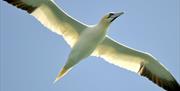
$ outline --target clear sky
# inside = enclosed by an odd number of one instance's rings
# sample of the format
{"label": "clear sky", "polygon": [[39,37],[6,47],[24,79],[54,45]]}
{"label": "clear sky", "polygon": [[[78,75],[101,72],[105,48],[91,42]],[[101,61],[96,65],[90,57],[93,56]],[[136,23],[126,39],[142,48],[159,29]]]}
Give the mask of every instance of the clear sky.
{"label": "clear sky", "polygon": [[[145,78],[137,75],[136,74],[120,68],[106,62],[99,58],[93,57],[89,57],[76,66],[71,72],[54,85],[53,82],[60,69],[65,63],[71,49],[63,39],[62,37],[50,31],[42,25],[34,18],[25,12],[6,3],[1,0],[0,3],[0,40],[0,69],[1,71],[0,78],[1,91],[161,91],[162,89]],[[107,0],[55,0],[59,6],[65,10],[68,14],[81,21],[88,24],[96,24],[104,14],[113,11],[124,11],[125,13],[113,22],[109,28],[108,35],[119,42],[136,49],[150,53],[169,69],[169,70],[180,83],[180,0]]]}

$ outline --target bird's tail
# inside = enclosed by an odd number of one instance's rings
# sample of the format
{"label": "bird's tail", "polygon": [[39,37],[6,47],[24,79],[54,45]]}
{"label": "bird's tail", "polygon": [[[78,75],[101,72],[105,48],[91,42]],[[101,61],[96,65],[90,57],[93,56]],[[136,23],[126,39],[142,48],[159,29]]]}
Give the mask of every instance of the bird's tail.
{"label": "bird's tail", "polygon": [[58,74],[56,78],[53,83],[55,83],[59,80],[71,70],[71,68],[67,69],[64,67],[63,68]]}

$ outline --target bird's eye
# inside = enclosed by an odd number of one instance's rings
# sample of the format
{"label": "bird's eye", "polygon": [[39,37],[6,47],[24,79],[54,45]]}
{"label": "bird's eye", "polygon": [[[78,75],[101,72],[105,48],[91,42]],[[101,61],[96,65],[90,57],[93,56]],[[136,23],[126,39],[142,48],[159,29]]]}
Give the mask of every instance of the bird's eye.
{"label": "bird's eye", "polygon": [[109,13],[108,19],[109,18],[113,15],[115,14],[113,13]]}

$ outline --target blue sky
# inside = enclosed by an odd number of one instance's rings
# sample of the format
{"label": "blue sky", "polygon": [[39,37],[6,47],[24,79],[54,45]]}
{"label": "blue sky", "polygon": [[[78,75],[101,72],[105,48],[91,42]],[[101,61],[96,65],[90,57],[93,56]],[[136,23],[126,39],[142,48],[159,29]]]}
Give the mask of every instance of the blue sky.
{"label": "blue sky", "polygon": [[[62,37],[50,31],[42,25],[34,18],[23,11],[9,5],[1,0],[0,3],[0,21],[1,19],[0,28],[0,71],[1,91],[121,91],[119,90],[126,91],[161,91],[162,89],[145,78],[128,71],[115,66],[108,63],[99,58],[93,57],[89,57],[76,66],[72,71],[61,80],[55,84],[52,83],[60,69],[65,63],[71,49],[63,39]],[[150,53],[169,69],[169,70],[180,83],[180,19],[180,0],[120,0],[116,1],[108,0],[100,1],[102,0],[55,0],[59,6],[65,10],[70,15],[82,22],[89,24],[96,24],[104,14],[113,11],[123,11],[126,13],[114,21],[109,28],[108,35],[119,42],[136,49]]]}

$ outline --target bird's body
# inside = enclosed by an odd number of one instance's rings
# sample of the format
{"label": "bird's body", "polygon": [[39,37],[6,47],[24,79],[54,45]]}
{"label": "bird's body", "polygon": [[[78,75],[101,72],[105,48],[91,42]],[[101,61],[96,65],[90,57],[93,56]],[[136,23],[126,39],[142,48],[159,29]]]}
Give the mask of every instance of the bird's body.
{"label": "bird's body", "polygon": [[107,30],[110,24],[119,16],[123,14],[123,12],[119,13],[109,13],[102,18],[99,23],[93,26],[87,25],[80,22],[73,18],[67,14],[57,6],[53,0],[4,0],[13,5],[26,11],[37,19],[41,23],[46,27],[52,31],[58,34],[63,36],[66,41],[71,47],[72,49],[70,54],[65,65],[59,73],[55,81],[56,82],[57,81],[65,75],[71,69],[78,63],[89,56],[95,56],[100,57],[109,62],[113,64],[136,73],[140,75],[144,76],[148,78],[156,84],[165,89],[169,91],[176,91],[180,90],[180,88],[179,84],[172,75],[164,66],[159,63],[157,59],[150,55],[150,54],[139,51],[136,50],[123,45],[115,41],[106,35]]}
{"label": "bird's body", "polygon": [[[59,80],[61,78],[73,67],[82,60],[87,57],[91,55],[95,50],[100,43],[105,39],[108,26],[109,26],[109,22],[108,24],[103,22],[102,20],[106,19],[109,15],[107,15],[103,17],[103,19],[96,25],[89,26],[88,28],[84,29],[82,33],[80,34],[79,38],[75,44],[72,48],[71,52],[70,53],[67,61],[61,72],[59,73],[55,81],[55,82]],[[112,19],[116,18],[122,14],[124,13],[122,12],[120,13],[118,13],[114,14],[113,18]],[[110,19],[109,21],[111,21]]]}
{"label": "bird's body", "polygon": [[70,71],[69,70],[83,59],[91,55],[94,50],[95,50],[98,45],[99,44],[104,40],[106,33],[106,29],[102,28],[104,27],[99,27],[97,24],[97,26],[93,26],[86,29],[82,32],[78,40],[72,48],[72,49],[70,53],[67,61],[66,64],[63,69],[65,71],[61,71],[57,77],[55,81],[59,80],[66,72],[66,71]]}
{"label": "bird's body", "polygon": [[89,28],[83,32],[82,33],[79,38],[79,39],[75,44],[73,47],[68,59],[72,61],[75,60],[73,61],[77,60],[78,61],[83,59],[91,55],[92,52],[94,51],[98,44],[102,42],[105,37],[106,33],[106,30],[104,30],[96,26],[94,27]]}

